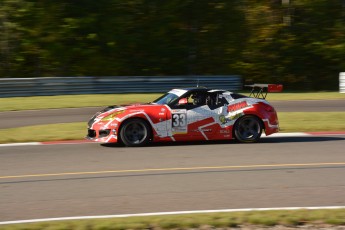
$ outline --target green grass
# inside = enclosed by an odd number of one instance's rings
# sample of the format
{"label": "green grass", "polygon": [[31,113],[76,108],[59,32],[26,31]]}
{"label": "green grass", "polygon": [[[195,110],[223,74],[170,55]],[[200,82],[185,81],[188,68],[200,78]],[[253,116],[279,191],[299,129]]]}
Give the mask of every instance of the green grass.
{"label": "green grass", "polygon": [[0,143],[7,143],[30,142],[43,141],[66,140],[78,140],[82,139],[86,136],[87,128],[87,122],[79,122],[77,123],[66,123],[56,124],[42,125],[30,126],[15,128],[4,129],[0,129]]}
{"label": "green grass", "polygon": [[280,124],[281,132],[298,132],[319,131],[345,131],[345,112],[282,112],[278,112],[278,116]]}
{"label": "green grass", "polygon": [[[84,107],[105,106],[110,105],[131,103],[144,102],[150,102],[162,95],[160,92],[155,94],[120,94],[76,95],[47,96],[26,97],[4,98],[0,98],[0,111],[8,111],[31,110],[41,109],[62,108],[77,108]],[[337,92],[315,92],[313,93],[272,93],[268,95],[267,100],[300,100],[341,99],[345,99],[345,95]],[[245,95],[249,95],[246,91]]]}
{"label": "green grass", "polygon": [[30,110],[60,108],[70,108],[91,107],[104,106],[129,103],[148,102],[152,101],[157,98],[163,94],[108,94],[104,95],[71,95],[49,96],[25,97],[4,98],[0,98],[0,111],[9,111]]}
{"label": "green grass", "polygon": [[[17,128],[3,129],[0,130],[0,143],[7,143],[39,141],[66,140],[76,140],[83,139],[86,134],[87,126],[86,121],[84,122],[41,125],[21,127]],[[345,131],[345,112],[325,112],[321,113],[317,112],[282,112],[277,115],[279,116],[281,132],[297,132],[320,131]]]}
{"label": "green grass", "polygon": [[134,230],[151,229],[155,230],[170,229],[209,229],[247,226],[258,227],[266,227],[279,226],[298,227],[307,224],[316,228],[319,226],[325,227],[345,225],[345,209],[339,209],[335,210],[306,210],[284,211],[262,211],[240,212],[223,213],[201,214],[173,215],[163,216],[141,217],[102,219],[88,220],[66,221],[44,222],[40,223],[24,224],[6,225],[0,227],[1,230],[34,230],[38,229],[57,230],[67,229],[90,230],[123,230],[130,229]]}

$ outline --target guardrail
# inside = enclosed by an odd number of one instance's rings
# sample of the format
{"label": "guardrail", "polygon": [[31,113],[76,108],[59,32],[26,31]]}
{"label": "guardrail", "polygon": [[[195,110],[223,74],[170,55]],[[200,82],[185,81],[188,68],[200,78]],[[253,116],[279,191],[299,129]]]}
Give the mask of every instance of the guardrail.
{"label": "guardrail", "polygon": [[189,87],[204,86],[210,88],[214,88],[225,89],[235,91],[242,89],[242,79],[240,76],[232,75],[211,75],[207,76],[124,76],[102,77],[52,77],[30,78],[0,78],[0,97],[38,96],[59,95],[84,94],[103,94],[126,93],[140,93],[161,92],[165,92],[173,88]]}
{"label": "guardrail", "polygon": [[341,72],[339,75],[339,92],[341,93],[345,93],[345,72]]}

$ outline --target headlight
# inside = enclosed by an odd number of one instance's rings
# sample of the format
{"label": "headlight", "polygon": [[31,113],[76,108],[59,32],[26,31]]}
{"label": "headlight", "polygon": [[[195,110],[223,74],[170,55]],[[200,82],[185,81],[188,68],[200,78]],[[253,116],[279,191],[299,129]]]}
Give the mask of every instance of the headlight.
{"label": "headlight", "polygon": [[126,110],[119,110],[121,111],[117,111],[113,113],[112,113],[105,117],[100,120],[102,121],[109,121],[114,120],[115,117],[120,114],[124,112]]}

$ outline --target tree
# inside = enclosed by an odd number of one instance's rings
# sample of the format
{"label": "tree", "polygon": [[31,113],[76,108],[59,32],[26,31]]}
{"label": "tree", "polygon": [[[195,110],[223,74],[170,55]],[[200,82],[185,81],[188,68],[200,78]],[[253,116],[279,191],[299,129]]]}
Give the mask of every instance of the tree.
{"label": "tree", "polygon": [[273,0],[269,1],[251,0],[183,0],[162,1],[158,0],[133,0],[129,1],[115,0],[80,0],[68,1],[2,0],[0,4],[0,77],[76,76],[105,75],[181,75],[196,74],[200,75],[239,74],[252,81],[261,82],[283,83],[292,88],[325,89],[335,88],[338,82],[338,73],[345,68],[343,57],[345,49],[345,7],[342,0]]}

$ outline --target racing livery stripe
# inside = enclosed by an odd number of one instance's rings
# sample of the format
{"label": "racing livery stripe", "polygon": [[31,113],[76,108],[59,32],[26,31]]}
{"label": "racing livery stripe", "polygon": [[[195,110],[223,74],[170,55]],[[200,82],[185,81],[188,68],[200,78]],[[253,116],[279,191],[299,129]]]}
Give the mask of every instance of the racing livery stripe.
{"label": "racing livery stripe", "polygon": [[268,122],[267,123],[270,128],[279,128],[279,125],[272,125],[268,119],[263,119],[264,122]]}
{"label": "racing livery stripe", "polygon": [[198,129],[205,138],[207,141],[208,139],[206,135],[203,130],[203,128],[216,124],[217,124],[217,122],[214,122],[207,124],[199,127]]}

